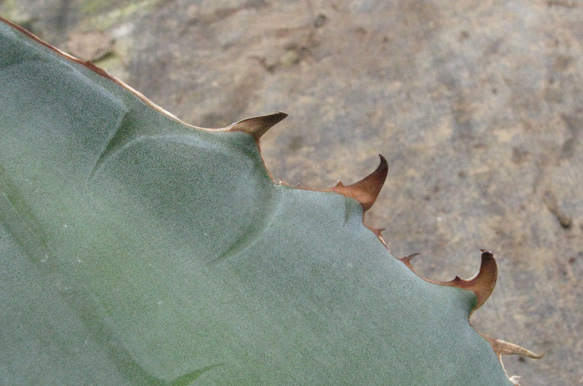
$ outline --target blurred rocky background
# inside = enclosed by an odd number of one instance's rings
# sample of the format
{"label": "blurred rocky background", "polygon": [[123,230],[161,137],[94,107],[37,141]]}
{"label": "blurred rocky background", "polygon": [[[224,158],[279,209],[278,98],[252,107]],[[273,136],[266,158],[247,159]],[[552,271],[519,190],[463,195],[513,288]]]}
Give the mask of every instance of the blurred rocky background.
{"label": "blurred rocky background", "polygon": [[263,156],[275,179],[312,188],[328,188],[340,180],[349,185],[375,169],[381,152],[392,167],[385,188],[366,220],[369,225],[386,228],[384,236],[396,257],[421,252],[413,262],[420,275],[436,280],[450,280],[456,275],[467,278],[478,272],[480,248],[492,249],[499,260],[499,283],[489,302],[472,316],[472,323],[483,334],[514,342],[546,355],[541,361],[507,356],[504,361],[508,373],[521,375],[523,386],[583,384],[583,206],[583,2],[579,0],[409,0],[284,0],[5,0],[0,2],[0,15],[17,22],[53,45],[95,62],[188,123],[206,127],[222,127],[242,118],[283,110],[291,115],[262,138]]}

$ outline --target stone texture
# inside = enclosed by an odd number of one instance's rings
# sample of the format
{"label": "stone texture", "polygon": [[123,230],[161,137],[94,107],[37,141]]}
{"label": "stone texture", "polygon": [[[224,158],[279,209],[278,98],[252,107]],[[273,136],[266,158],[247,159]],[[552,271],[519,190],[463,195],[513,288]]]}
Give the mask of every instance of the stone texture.
{"label": "stone texture", "polygon": [[367,224],[385,228],[385,238],[395,257],[422,252],[413,262],[419,273],[436,281],[471,276],[479,269],[479,248],[494,249],[499,265],[499,283],[490,300],[471,319],[482,334],[511,341],[547,355],[540,361],[507,356],[504,362],[509,374],[522,375],[522,385],[572,385],[583,381],[583,285],[583,165],[583,5],[577,1],[553,0],[474,1],[318,0],[286,1],[244,0],[200,1],[23,0],[0,2],[0,14],[22,24],[53,44],[63,46],[71,34],[94,30],[104,31],[116,41],[113,52],[98,63],[185,121],[203,127],[222,127],[242,118],[283,110],[291,115],[262,138],[263,155],[275,179],[314,188],[330,188],[339,178],[348,185],[376,168],[379,152],[386,156],[391,166],[388,182],[372,210],[367,215]]}

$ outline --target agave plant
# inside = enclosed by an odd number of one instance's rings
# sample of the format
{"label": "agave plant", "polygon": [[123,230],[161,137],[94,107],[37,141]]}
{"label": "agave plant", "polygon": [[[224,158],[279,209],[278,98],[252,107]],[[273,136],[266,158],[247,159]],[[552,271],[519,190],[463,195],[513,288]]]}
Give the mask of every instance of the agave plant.
{"label": "agave plant", "polygon": [[263,133],[286,116],[280,113],[243,120],[222,129],[206,129],[185,124],[103,70],[63,53],[6,20],[0,24],[0,333],[0,383],[6,385],[26,384],[183,385],[511,385],[498,357],[503,354],[538,356],[516,345],[481,336],[469,323],[470,314],[487,300],[497,280],[496,264],[491,252],[483,250],[480,272],[472,279],[438,283],[416,276],[409,256],[398,260],[389,254],[379,230],[364,225],[365,212],[372,206],[388,173],[385,158],[373,173],[356,184],[316,192],[273,182],[262,160],[258,144]]}

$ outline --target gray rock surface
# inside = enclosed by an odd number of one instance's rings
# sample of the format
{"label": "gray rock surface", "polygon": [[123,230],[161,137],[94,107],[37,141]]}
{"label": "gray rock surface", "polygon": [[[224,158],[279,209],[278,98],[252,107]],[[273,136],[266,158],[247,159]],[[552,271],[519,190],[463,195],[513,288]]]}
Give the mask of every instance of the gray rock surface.
{"label": "gray rock surface", "polygon": [[376,168],[377,153],[385,154],[391,165],[389,179],[375,206],[367,215],[367,224],[385,228],[385,238],[394,256],[422,253],[413,263],[421,275],[438,281],[471,276],[479,269],[479,248],[494,249],[499,265],[498,285],[489,302],[472,316],[472,323],[482,334],[507,340],[547,355],[540,361],[508,356],[504,361],[508,373],[522,375],[522,385],[574,385],[583,381],[583,208],[583,2],[567,0],[437,1],[355,0],[351,1],[309,0],[286,1],[246,0],[197,1],[23,0],[0,3],[0,14],[23,25],[53,44],[63,47],[72,35],[96,29],[116,39],[110,53],[97,63],[185,121],[203,127],[222,127],[242,118],[282,110],[291,116],[264,136],[261,143],[265,160],[275,179],[312,188],[329,188],[339,179],[350,184]]}

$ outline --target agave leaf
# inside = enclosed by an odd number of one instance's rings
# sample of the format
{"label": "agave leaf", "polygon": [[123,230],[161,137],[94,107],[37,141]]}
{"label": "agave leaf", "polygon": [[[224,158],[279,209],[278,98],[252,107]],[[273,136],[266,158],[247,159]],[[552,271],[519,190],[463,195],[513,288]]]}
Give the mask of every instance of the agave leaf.
{"label": "agave leaf", "polygon": [[[339,186],[324,193],[274,184],[262,161],[257,143],[261,134],[284,116],[280,114],[246,120],[225,129],[211,130],[186,125],[97,68],[65,55],[3,21],[0,26],[0,371],[0,384],[104,384],[323,385],[510,385],[493,348],[467,321],[478,301],[473,288],[432,283],[418,277],[404,262],[392,257],[375,233],[363,224],[363,211],[374,202],[382,170],[366,181],[351,187]],[[359,202],[358,188],[372,191]]]}

